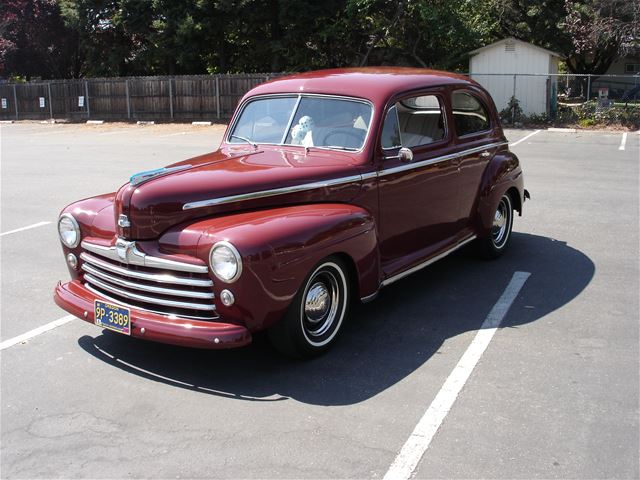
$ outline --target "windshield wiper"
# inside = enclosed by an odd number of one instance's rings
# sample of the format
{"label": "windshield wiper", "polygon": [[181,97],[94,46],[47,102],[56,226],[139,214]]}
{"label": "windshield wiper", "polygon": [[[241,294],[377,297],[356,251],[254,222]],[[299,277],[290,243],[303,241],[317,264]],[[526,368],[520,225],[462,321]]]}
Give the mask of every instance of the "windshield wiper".
{"label": "windshield wiper", "polygon": [[246,142],[253,146],[256,151],[258,147],[256,143],[253,142],[249,139],[245,137],[233,134],[231,134],[229,138],[236,138]]}
{"label": "windshield wiper", "polygon": [[328,149],[334,149],[348,151],[356,151],[359,149],[354,147],[349,147],[334,145],[327,146],[323,145],[324,146],[312,146],[308,148]]}

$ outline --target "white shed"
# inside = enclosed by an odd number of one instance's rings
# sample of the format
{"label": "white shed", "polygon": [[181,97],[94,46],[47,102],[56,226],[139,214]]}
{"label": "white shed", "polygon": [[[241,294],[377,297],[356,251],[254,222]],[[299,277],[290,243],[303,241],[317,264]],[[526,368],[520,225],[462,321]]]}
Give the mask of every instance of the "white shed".
{"label": "white shed", "polygon": [[557,90],[557,77],[547,74],[557,74],[559,61],[562,57],[561,55],[529,43],[512,38],[507,38],[470,52],[470,76],[490,92],[499,111],[504,109],[508,104],[511,97],[517,98],[525,115],[549,113],[551,109],[555,110],[555,102]]}

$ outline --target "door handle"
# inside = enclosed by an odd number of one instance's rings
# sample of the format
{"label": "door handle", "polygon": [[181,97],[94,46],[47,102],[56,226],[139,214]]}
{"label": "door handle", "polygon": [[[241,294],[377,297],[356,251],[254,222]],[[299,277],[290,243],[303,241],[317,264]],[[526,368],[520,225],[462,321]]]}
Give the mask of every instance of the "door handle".
{"label": "door handle", "polygon": [[480,157],[485,158],[490,156],[490,152],[488,151],[482,151],[484,152],[480,153]]}

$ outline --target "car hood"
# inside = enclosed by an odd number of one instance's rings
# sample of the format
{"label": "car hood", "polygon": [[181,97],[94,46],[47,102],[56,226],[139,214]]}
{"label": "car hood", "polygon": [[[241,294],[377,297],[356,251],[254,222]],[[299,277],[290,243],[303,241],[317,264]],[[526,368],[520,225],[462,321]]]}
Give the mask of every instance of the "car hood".
{"label": "car hood", "polygon": [[117,192],[114,211],[117,222],[121,215],[126,215],[130,226],[118,226],[118,235],[136,240],[157,238],[164,231],[177,224],[199,218],[239,211],[298,203],[319,202],[347,202],[356,196],[360,189],[359,169],[352,156],[341,152],[312,149],[306,152],[300,149],[288,150],[278,148],[253,150],[248,148],[221,150],[171,165],[165,169],[135,175]]}

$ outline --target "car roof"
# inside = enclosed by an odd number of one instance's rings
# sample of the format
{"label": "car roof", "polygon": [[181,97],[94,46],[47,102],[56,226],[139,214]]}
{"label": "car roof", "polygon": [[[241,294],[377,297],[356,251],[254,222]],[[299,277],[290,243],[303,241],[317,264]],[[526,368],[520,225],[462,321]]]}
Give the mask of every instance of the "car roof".
{"label": "car roof", "polygon": [[258,95],[288,93],[311,93],[349,96],[367,99],[376,104],[387,101],[393,95],[405,91],[451,84],[462,85],[478,85],[474,81],[465,76],[442,71],[416,68],[396,67],[362,67],[360,68],[348,68],[313,71],[281,77],[257,86],[246,94],[245,98],[251,96]]}

